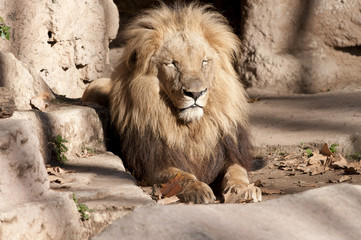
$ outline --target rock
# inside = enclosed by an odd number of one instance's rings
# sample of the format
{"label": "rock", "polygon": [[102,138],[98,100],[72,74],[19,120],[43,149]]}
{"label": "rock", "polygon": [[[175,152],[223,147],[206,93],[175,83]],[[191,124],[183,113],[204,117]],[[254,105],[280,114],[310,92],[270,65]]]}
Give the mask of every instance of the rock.
{"label": "rock", "polygon": [[[10,202],[14,204],[18,204],[29,201],[38,200],[49,188],[49,183],[47,180],[47,175],[41,155],[39,151],[39,142],[37,138],[32,124],[28,123],[24,120],[15,120],[5,119],[0,121],[0,130],[1,168],[3,172],[1,176],[1,196],[0,207],[4,207],[3,204]],[[28,179],[32,180],[34,181],[28,181]]]}
{"label": "rock", "polygon": [[67,184],[67,190],[75,193],[79,201],[85,203],[91,208],[97,210],[106,210],[106,208],[119,209],[131,209],[138,206],[145,205],[154,204],[150,196],[144,193],[141,188],[137,186],[137,183],[133,176],[128,172],[126,172],[121,159],[117,156],[109,152],[96,155],[84,158],[73,158],[63,167],[66,169],[75,171],[68,177],[75,178],[71,183]]}
{"label": "rock", "polygon": [[7,88],[1,87],[0,88],[0,118],[6,118],[11,117],[15,109],[15,106],[13,94],[11,90]]}
{"label": "rock", "polygon": [[342,184],[316,189],[293,195],[289,195],[282,198],[261,203],[243,205],[239,204],[191,205],[177,205],[142,207],[136,209],[126,216],[114,222],[100,234],[92,238],[93,240],[116,239],[120,236],[125,239],[214,239],[316,239],[327,239],[331,240],[342,239],[361,239],[361,232],[359,226],[361,210],[361,186]]}
{"label": "rock", "polygon": [[358,60],[360,56],[361,34],[359,30],[361,26],[361,16],[359,10],[361,6],[361,2],[357,1],[317,0],[312,0],[305,2],[301,0],[288,0],[280,2],[268,1],[247,0],[243,9],[245,18],[243,35],[241,36],[243,53],[241,57],[240,70],[242,77],[253,90],[273,91],[275,93],[292,93],[296,92],[311,93],[332,90],[361,88],[361,62]]}
{"label": "rock", "polygon": [[6,0],[0,2],[0,12],[6,24],[11,27],[10,41],[0,39],[0,50],[7,50],[11,52],[30,69],[31,73],[40,75],[55,93],[73,98],[80,97],[88,82],[101,77],[109,61],[109,42],[116,37],[118,26],[118,11],[112,0],[99,1],[95,0],[82,1],[62,0],[43,1],[39,0],[32,1]]}
{"label": "rock", "polygon": [[13,54],[9,52],[4,52],[0,51],[0,86],[9,88],[13,92],[14,98],[15,106],[17,110],[31,110],[30,99],[43,93],[48,93],[50,98],[54,98],[53,94],[47,86],[45,82],[40,77],[36,76],[33,79],[33,76],[29,71],[24,64],[17,60]]}
{"label": "rock", "polygon": [[41,151],[46,162],[50,161],[52,156],[53,144],[57,135],[61,135],[62,139],[68,140],[66,144],[68,151],[64,154],[68,158],[74,157],[77,153],[81,153],[84,148],[89,148],[95,151],[104,151],[105,149],[104,135],[101,121],[98,115],[94,109],[87,107],[62,104],[54,104],[43,112],[37,111],[19,111],[15,112],[11,119],[25,119],[34,123],[36,131],[41,147]]}
{"label": "rock", "polygon": [[125,171],[122,161],[119,157],[109,152],[99,154],[99,153],[90,156],[70,159],[63,167],[66,173],[60,174],[61,181],[51,183],[51,187],[74,193],[79,203],[84,204],[92,210],[89,214],[89,220],[85,222],[86,228],[86,239],[97,234],[101,231],[113,221],[130,213],[135,207],[151,205],[155,203],[147,193],[146,195],[138,185],[130,173]]}
{"label": "rock", "polygon": [[4,119],[0,121],[0,168],[2,171],[0,178],[0,239],[79,239],[82,233],[80,225],[79,216],[74,201],[70,198],[69,194],[61,193],[57,193],[49,190],[49,182],[45,168],[43,159],[39,150],[39,144],[33,123],[23,120]]}

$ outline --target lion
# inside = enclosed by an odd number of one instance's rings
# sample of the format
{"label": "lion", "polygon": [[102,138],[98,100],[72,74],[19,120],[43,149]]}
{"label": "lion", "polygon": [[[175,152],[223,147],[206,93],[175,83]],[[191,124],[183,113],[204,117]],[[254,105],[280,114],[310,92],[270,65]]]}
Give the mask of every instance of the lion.
{"label": "lion", "polygon": [[[248,131],[248,105],[245,91],[234,68],[234,63],[240,51],[240,40],[233,32],[226,19],[209,5],[201,5],[197,3],[187,4],[179,3],[169,7],[161,2],[159,7],[148,10],[131,21],[123,33],[126,43],[122,57],[109,82],[110,86],[95,88],[109,89],[109,102],[111,119],[120,136],[122,159],[137,179],[152,184],[159,184],[168,182],[176,176],[181,176],[180,184],[183,190],[176,195],[184,202],[203,203],[213,203],[216,198],[210,184],[221,178],[220,185],[223,195],[231,196],[234,202],[261,201],[261,190],[249,182],[247,170],[250,164],[252,147]],[[92,95],[87,92],[83,95]]]}

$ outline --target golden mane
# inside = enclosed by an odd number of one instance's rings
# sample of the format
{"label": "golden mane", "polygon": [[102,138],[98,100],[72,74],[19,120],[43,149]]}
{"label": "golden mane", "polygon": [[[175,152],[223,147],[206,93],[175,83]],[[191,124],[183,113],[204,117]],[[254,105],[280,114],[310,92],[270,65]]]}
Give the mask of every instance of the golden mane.
{"label": "golden mane", "polygon": [[[250,148],[251,146],[248,141],[247,126],[248,105],[246,99],[245,92],[234,69],[234,61],[239,50],[240,42],[229,26],[226,19],[220,14],[212,10],[210,6],[193,3],[188,5],[179,4],[169,7],[163,4],[159,8],[148,10],[131,22],[123,33],[126,43],[120,63],[112,77],[112,88],[110,96],[110,104],[112,121],[122,136],[124,151],[130,151],[129,156],[124,156],[130,161],[135,174],[147,178],[151,178],[144,171],[137,168],[148,168],[150,172],[155,168],[167,165],[166,159],[160,160],[156,157],[146,160],[135,160],[135,158],[147,158],[152,147],[157,151],[165,151],[161,154],[169,154],[164,148],[177,149],[167,157],[176,159],[178,166],[186,170],[191,168],[201,172],[206,168],[213,167],[215,173],[204,177],[206,182],[213,181],[217,172],[223,167],[224,161],[217,163],[224,155],[233,154],[231,150],[226,153],[227,144],[232,141],[237,149],[242,142],[244,148]],[[204,109],[204,116],[198,121],[185,124],[180,122],[172,111],[164,98],[160,95],[159,82],[156,72],[155,55],[167,39],[179,31],[195,33],[199,34],[217,53],[214,70],[215,77],[214,86]],[[244,158],[250,158],[249,149],[243,149]],[[129,141],[145,141],[136,147]],[[242,164],[246,166],[249,159],[242,159]],[[162,145],[164,147],[154,146],[154,144]],[[131,147],[138,148],[132,152]],[[222,140],[227,143],[219,144]],[[137,165],[136,161],[143,161]],[[147,143],[151,147],[145,147]]]}

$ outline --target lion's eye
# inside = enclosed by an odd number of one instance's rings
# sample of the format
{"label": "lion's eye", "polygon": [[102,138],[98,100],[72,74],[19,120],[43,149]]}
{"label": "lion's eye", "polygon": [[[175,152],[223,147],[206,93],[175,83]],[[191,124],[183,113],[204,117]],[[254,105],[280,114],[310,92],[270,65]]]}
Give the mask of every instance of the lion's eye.
{"label": "lion's eye", "polygon": [[208,60],[203,60],[202,63],[202,67],[204,67],[208,64]]}

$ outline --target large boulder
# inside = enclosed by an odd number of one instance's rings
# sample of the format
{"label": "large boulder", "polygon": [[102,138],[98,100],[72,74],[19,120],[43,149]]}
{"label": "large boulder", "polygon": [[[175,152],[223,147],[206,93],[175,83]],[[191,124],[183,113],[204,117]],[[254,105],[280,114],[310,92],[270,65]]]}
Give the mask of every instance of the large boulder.
{"label": "large boulder", "polygon": [[336,240],[340,239],[347,240],[361,239],[360,221],[361,207],[361,186],[353,185],[337,185],[311,190],[298,194],[286,196],[275,200],[247,205],[237,204],[184,205],[177,205],[142,207],[136,209],[126,216],[114,222],[100,234],[91,239],[96,240],[115,240],[121,237],[128,240],[147,239],[156,239],[160,240],[173,239],[198,239],[203,240],[230,239],[247,240],[276,239],[280,240],[297,239],[320,240],[318,239]]}
{"label": "large boulder", "polygon": [[29,1],[13,0],[0,1],[0,12],[6,24],[11,27],[10,41],[0,39],[0,50],[6,50],[11,52],[30,69],[31,73],[40,75],[55,93],[73,98],[80,97],[88,82],[101,77],[108,67],[109,43],[116,35],[118,27],[118,11],[112,0],[99,1],[95,0],[84,1],[62,0],[43,1],[39,0]]}
{"label": "large boulder", "polygon": [[287,93],[300,92],[311,93],[332,90],[361,88],[361,63],[360,59],[361,53],[361,16],[360,12],[361,2],[349,0],[342,1],[334,0],[311,0],[307,1],[297,0],[268,1],[246,0],[244,6],[244,20],[242,40],[243,44],[243,53],[241,59],[240,70],[243,80],[253,89],[263,89],[277,93]]}
{"label": "large boulder", "polygon": [[96,151],[105,151],[105,142],[102,124],[99,116],[95,110],[91,108],[82,106],[71,106],[64,104],[53,104],[43,112],[39,111],[15,111],[10,120],[17,120],[22,119],[33,123],[35,132],[40,142],[40,150],[46,162],[49,162],[54,156],[54,144],[58,135],[67,141],[66,145],[68,149],[64,155],[68,158],[74,157],[82,152],[86,148]]}
{"label": "large boulder", "polygon": [[0,122],[0,168],[2,172],[0,178],[0,239],[80,239],[82,232],[78,213],[74,202],[70,194],[64,193],[59,193],[49,190],[49,182],[43,159],[39,149],[39,142],[33,124],[25,120],[1,119]]}
{"label": "large boulder", "polygon": [[46,94],[49,99],[55,98],[47,85],[42,78],[37,75],[33,76],[28,69],[22,62],[18,61],[12,53],[5,51],[6,52],[0,51],[0,87],[6,87],[13,92],[14,98],[15,106],[17,110],[31,110],[31,99],[38,96]]}

